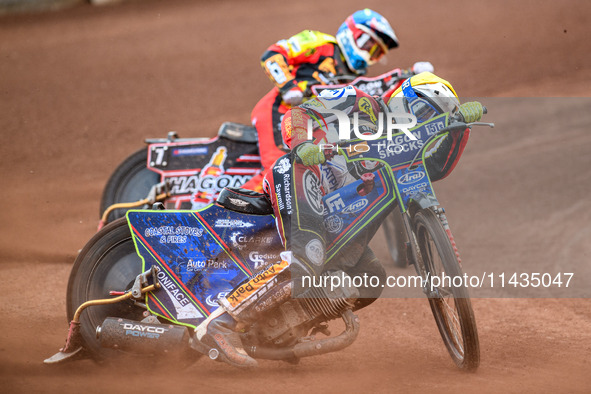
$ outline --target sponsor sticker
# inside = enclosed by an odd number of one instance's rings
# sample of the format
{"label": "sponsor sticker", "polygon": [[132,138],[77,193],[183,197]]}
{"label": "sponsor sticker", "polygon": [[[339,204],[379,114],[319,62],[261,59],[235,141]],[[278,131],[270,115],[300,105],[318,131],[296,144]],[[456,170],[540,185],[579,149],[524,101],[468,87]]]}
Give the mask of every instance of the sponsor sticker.
{"label": "sponsor sticker", "polygon": [[262,268],[267,265],[274,263],[280,260],[278,255],[274,254],[262,254],[257,251],[253,251],[249,253],[249,258],[255,265],[255,270]]}
{"label": "sponsor sticker", "polygon": [[200,155],[204,155],[208,154],[208,147],[206,146],[201,146],[199,147],[181,148],[177,148],[173,150],[173,156],[187,156]]}
{"label": "sponsor sticker", "polygon": [[324,200],[328,208],[330,213],[336,212],[337,211],[345,207],[344,203],[339,193],[336,193],[336,194],[329,196]]}
{"label": "sponsor sticker", "polygon": [[168,296],[174,307],[176,312],[176,316],[178,320],[193,319],[202,318],[203,316],[192,303],[183,291],[177,285],[162,269],[157,275],[161,285],[161,289],[163,289]]}
{"label": "sponsor sticker", "polygon": [[148,326],[141,324],[124,323],[120,324],[125,331],[125,335],[128,336],[141,337],[155,339],[159,338],[161,334],[163,334],[168,331],[168,329],[161,327]]}
{"label": "sponsor sticker", "polygon": [[211,306],[216,307],[220,306],[219,305],[218,300],[222,298],[224,298],[229,294],[231,290],[229,290],[225,291],[219,292],[217,296],[213,297],[210,294],[206,299],[206,303]]}
{"label": "sponsor sticker", "polygon": [[343,220],[337,215],[331,215],[325,219],[325,226],[328,232],[332,233],[336,233],[340,232],[343,226]]}
{"label": "sponsor sticker", "polygon": [[252,235],[245,235],[240,232],[233,232],[230,237],[230,241],[231,241],[234,248],[242,249],[248,246],[268,246],[272,244],[274,240],[274,236]]}
{"label": "sponsor sticker", "polygon": [[217,219],[214,225],[214,227],[221,228],[248,228],[254,226],[254,224],[242,221],[243,220],[229,219]]}
{"label": "sponsor sticker", "polygon": [[230,197],[229,200],[231,203],[235,205],[240,207],[244,207],[249,205],[249,202],[239,199]]}
{"label": "sponsor sticker", "polygon": [[425,174],[423,171],[413,171],[405,174],[398,178],[398,183],[402,185],[409,185],[419,181],[424,178]]}
{"label": "sponsor sticker", "polygon": [[280,173],[280,174],[284,174],[288,171],[289,171],[291,167],[291,163],[289,158],[287,157],[286,157],[282,159],[276,164],[276,171]]}
{"label": "sponsor sticker", "polygon": [[312,239],[314,240],[309,241],[305,248],[306,255],[311,263],[315,265],[320,266],[324,263],[324,248],[320,240],[316,239]]}
{"label": "sponsor sticker", "polygon": [[366,208],[366,207],[369,203],[368,199],[364,198],[359,200],[358,200],[348,206],[344,208],[342,212],[346,214],[355,214],[361,211]]}
{"label": "sponsor sticker", "polygon": [[324,211],[322,201],[322,196],[318,179],[311,170],[306,170],[303,176],[304,190],[305,197],[307,201],[310,206],[318,215],[322,215]]}
{"label": "sponsor sticker", "polygon": [[201,271],[207,269],[209,274],[220,274],[228,271],[229,265],[227,262],[215,259],[197,260],[190,259],[187,263],[187,271],[194,272]]}

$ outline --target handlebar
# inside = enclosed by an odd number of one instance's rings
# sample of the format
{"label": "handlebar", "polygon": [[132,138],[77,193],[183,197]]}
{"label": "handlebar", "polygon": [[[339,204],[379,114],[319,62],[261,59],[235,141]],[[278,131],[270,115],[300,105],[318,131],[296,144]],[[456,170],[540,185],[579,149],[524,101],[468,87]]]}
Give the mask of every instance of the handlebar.
{"label": "handlebar", "polygon": [[[465,130],[468,128],[470,129],[474,126],[488,126],[494,128],[494,123],[479,122],[465,123],[463,115],[460,112],[451,117],[452,122],[446,127],[438,131],[428,138],[423,145],[417,152],[410,164],[408,168],[411,169],[421,153],[430,143],[434,139],[444,133],[449,132],[460,132]],[[487,114],[488,111],[486,107],[483,107],[483,114]]]}
{"label": "handlebar", "polygon": [[[423,145],[417,152],[410,164],[409,168],[413,167],[414,164],[423,151],[430,143],[434,139],[444,133],[451,132],[459,132],[470,129],[474,126],[488,126],[494,129],[495,123],[479,122],[466,123],[462,114],[458,112],[458,113],[450,117],[451,123],[446,127],[441,129],[428,138]],[[335,151],[334,148],[325,148],[324,153],[326,160],[331,160],[335,155],[339,154],[338,150]],[[346,141],[342,141],[335,143],[331,143],[331,147],[340,147],[342,148],[350,145],[352,141],[348,140]],[[297,154],[295,156],[295,161],[301,164],[301,160]],[[488,112],[487,108],[483,106],[483,114],[487,114]]]}

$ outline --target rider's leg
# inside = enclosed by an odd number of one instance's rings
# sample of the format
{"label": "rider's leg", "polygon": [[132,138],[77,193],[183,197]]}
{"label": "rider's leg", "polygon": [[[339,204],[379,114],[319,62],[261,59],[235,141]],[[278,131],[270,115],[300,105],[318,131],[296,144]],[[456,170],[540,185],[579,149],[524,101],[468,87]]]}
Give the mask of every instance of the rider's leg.
{"label": "rider's leg", "polygon": [[361,257],[358,261],[356,265],[344,271],[354,280],[357,276],[364,280],[358,282],[364,284],[357,288],[360,296],[355,303],[353,310],[356,311],[369,305],[379,298],[383,291],[386,282],[387,274],[382,264],[369,247],[366,247]]}
{"label": "rider's leg", "polygon": [[217,349],[221,360],[238,367],[253,367],[257,365],[256,360],[249,356],[242,346],[239,332],[246,330],[252,324],[265,312],[278,303],[284,301],[290,296],[289,277],[289,256],[284,260],[272,265],[265,270],[234,289],[229,295],[219,301],[221,306],[210,315],[207,320],[198,326],[196,330],[197,339],[209,347]]}
{"label": "rider's leg", "polygon": [[253,367],[257,366],[257,362],[247,354],[242,345],[237,326],[237,321],[233,318],[220,306],[203,322],[197,327],[196,332],[197,339],[210,348],[215,348],[220,352],[219,359],[234,366],[241,367]]}
{"label": "rider's leg", "polygon": [[259,151],[263,171],[246,182],[242,187],[262,193],[262,182],[267,172],[271,171],[274,164],[277,159],[286,153],[282,150],[283,144],[280,128],[281,118],[286,109],[282,107],[281,96],[278,89],[274,88],[257,103],[252,112],[251,117],[253,124],[257,131]]}
{"label": "rider's leg", "polygon": [[264,180],[266,189],[271,191],[270,196],[276,214],[278,230],[285,246],[293,252],[282,253],[282,261],[269,267],[232,291],[228,296],[220,300],[221,307],[197,328],[197,338],[206,345],[218,349],[222,360],[236,366],[255,366],[256,362],[242,348],[238,332],[243,328],[246,329],[267,311],[281,304],[292,295],[292,291],[305,292],[305,288],[298,286],[298,280],[305,276],[313,276],[321,273],[324,263],[324,246],[322,212],[323,207],[318,168],[310,168],[291,163],[290,157],[287,155],[277,161],[272,174]]}

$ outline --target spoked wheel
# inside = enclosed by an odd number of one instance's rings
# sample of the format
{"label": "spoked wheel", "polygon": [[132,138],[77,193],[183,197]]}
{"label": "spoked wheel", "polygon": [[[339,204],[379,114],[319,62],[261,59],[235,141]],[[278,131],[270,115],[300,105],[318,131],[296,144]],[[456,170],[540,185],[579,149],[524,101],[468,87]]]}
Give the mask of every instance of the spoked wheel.
{"label": "spoked wheel", "polygon": [[[147,168],[147,158],[148,152],[147,148],[143,148],[130,156],[123,162],[119,166],[111,176],[106,185],[102,197],[100,207],[100,216],[111,205],[117,203],[133,202],[145,199],[152,187],[160,182],[160,175],[152,171]],[[109,222],[121,217],[125,216],[126,209],[117,209],[110,213],[108,220]]]}
{"label": "spoked wheel", "polygon": [[408,240],[402,219],[402,215],[399,209],[395,208],[390,215],[387,216],[382,225],[389,252],[393,262],[396,267],[406,268],[410,264],[407,253],[407,244]]}
{"label": "spoked wheel", "polygon": [[[124,291],[131,288],[137,275],[142,272],[142,261],[137,255],[126,219],[122,218],[117,220],[105,227],[95,235],[83,249],[76,260],[70,275],[67,293],[67,310],[68,320],[71,321],[77,308],[83,303],[89,300],[113,298],[109,295],[109,291]],[[116,304],[92,306],[85,309],[80,318],[80,329],[85,349],[98,361],[116,355],[116,351],[99,347],[100,343],[96,337],[96,327],[101,325],[106,317],[119,317],[138,321],[142,319],[144,309],[135,305],[130,299]]]}
{"label": "spoked wheel", "polygon": [[[422,209],[414,217],[414,231],[421,255],[418,260],[422,266],[419,271],[428,278],[445,276],[451,279],[451,287],[448,280],[441,280],[440,286],[434,287],[431,291],[430,284],[428,291],[429,302],[441,336],[453,360],[459,368],[469,371],[477,370],[480,360],[480,355],[478,335],[473,311],[466,286],[453,286],[454,278],[463,275],[451,242],[439,219],[433,211],[428,209]],[[429,282],[434,285],[439,283]],[[460,284],[458,280],[455,284]]]}

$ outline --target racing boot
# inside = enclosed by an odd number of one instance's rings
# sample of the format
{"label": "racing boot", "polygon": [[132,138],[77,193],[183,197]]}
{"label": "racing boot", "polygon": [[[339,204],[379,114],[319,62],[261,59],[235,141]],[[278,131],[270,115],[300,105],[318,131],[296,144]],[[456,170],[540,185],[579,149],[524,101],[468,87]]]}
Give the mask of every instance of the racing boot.
{"label": "racing boot", "polygon": [[249,356],[243,348],[242,343],[237,328],[237,321],[227,312],[220,306],[202,323],[197,327],[196,332],[197,339],[207,346],[218,351],[220,360],[236,367],[256,367],[258,364],[256,360]]}
{"label": "racing boot", "polygon": [[217,309],[202,323],[197,327],[196,332],[197,339],[210,348],[218,351],[220,360],[237,367],[257,367],[257,361],[248,355],[242,346],[239,333],[247,330],[262,314],[290,297],[289,262],[284,259],[280,262],[272,265],[235,289],[227,296],[219,301],[221,306]]}

